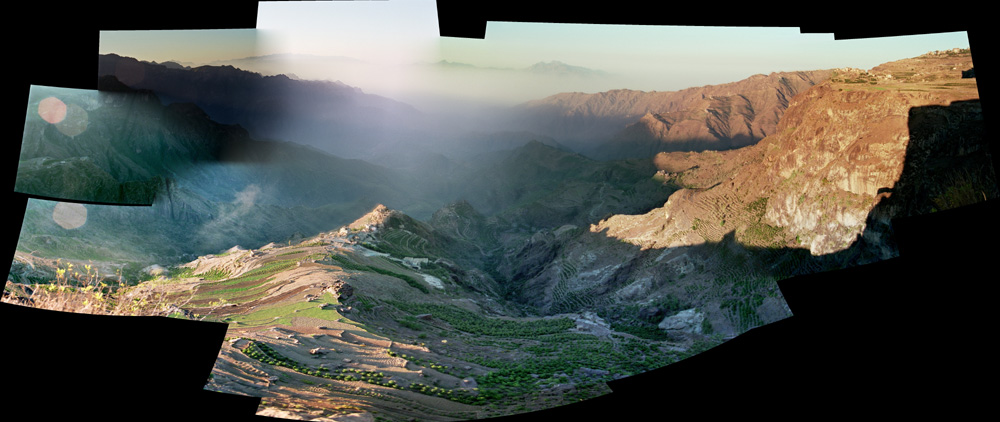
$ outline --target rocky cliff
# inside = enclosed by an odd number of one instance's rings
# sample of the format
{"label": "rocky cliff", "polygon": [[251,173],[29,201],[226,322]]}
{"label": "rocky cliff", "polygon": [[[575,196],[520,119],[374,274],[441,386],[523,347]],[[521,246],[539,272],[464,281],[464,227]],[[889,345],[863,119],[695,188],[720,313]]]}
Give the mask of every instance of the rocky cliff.
{"label": "rocky cliff", "polygon": [[[569,239],[559,240],[553,231],[539,233],[519,249],[510,249],[499,274],[510,274],[509,281],[521,287],[517,298],[546,312],[604,308],[632,304],[649,307],[666,298],[705,314],[705,327],[732,334],[788,315],[774,281],[792,275],[870,262],[897,256],[891,225],[892,218],[931,212],[999,197],[974,81],[960,78],[972,62],[967,52],[960,55],[929,56],[880,66],[879,70],[840,69],[826,81],[792,98],[774,133],[754,145],[728,151],[662,153],[656,157],[660,181],[677,189],[662,206],[643,214],[610,216]],[[519,268],[517,263],[537,255],[551,260],[544,267]],[[890,76],[894,70],[906,75],[933,75],[929,80]]]}
{"label": "rocky cliff", "polygon": [[[988,146],[982,139],[982,118],[976,92],[958,84],[961,66],[949,66],[957,69],[925,83],[873,78],[867,71],[842,71],[834,80],[815,86],[792,100],[774,134],[756,145],[728,153],[664,154],[657,158],[664,176],[686,188],[674,194],[663,207],[643,217],[617,216],[594,227],[652,248],[694,243],[699,237],[715,241],[726,231],[716,230],[696,235],[694,220],[722,222],[750,204],[764,204],[762,223],[783,234],[774,241],[808,249],[816,256],[846,249],[865,229],[869,214],[878,203],[896,192],[905,166],[915,169],[901,182],[920,186],[919,191],[928,192],[946,207],[943,186],[950,184],[946,177],[928,179],[922,169],[937,167],[956,178],[976,179],[981,200],[995,195],[993,171],[988,165]],[[904,214],[932,212],[934,198],[926,197],[920,202],[911,192]],[[728,226],[736,230],[737,238],[749,236],[750,227]],[[923,66],[937,68],[938,64],[929,59]],[[646,226],[664,227],[645,231],[637,228]],[[888,222],[889,215],[882,215],[879,220]],[[893,68],[888,63],[879,69]]]}

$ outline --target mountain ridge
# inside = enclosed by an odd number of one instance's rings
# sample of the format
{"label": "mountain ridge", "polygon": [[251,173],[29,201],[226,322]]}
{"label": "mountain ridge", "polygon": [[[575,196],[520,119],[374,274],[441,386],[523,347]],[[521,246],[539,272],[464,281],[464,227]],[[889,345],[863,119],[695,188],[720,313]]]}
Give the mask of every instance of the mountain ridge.
{"label": "mountain ridge", "polygon": [[679,144],[684,148],[686,142],[703,143],[715,149],[727,149],[748,145],[772,132],[789,99],[805,88],[825,79],[833,71],[776,72],[769,75],[755,75],[737,82],[688,88],[676,91],[642,91],[622,89],[593,93],[562,93],[519,105],[515,116],[525,121],[525,129],[550,136],[561,142],[575,141],[570,145],[596,158],[648,157],[663,147]]}
{"label": "mountain ridge", "polygon": [[[418,128],[422,113],[411,106],[385,97],[365,93],[359,88],[336,82],[295,80],[284,75],[266,76],[227,65],[217,66],[203,66],[187,69],[173,69],[114,54],[99,55],[99,76],[114,75],[128,87],[152,90],[166,102],[190,102],[196,104],[218,122],[228,124],[239,123],[260,139],[281,139],[315,146],[330,153],[349,158],[357,158],[369,153],[366,144],[386,142],[397,136],[412,136],[407,130],[386,127],[385,121],[391,120],[405,128]],[[356,142],[362,138],[369,142]]]}

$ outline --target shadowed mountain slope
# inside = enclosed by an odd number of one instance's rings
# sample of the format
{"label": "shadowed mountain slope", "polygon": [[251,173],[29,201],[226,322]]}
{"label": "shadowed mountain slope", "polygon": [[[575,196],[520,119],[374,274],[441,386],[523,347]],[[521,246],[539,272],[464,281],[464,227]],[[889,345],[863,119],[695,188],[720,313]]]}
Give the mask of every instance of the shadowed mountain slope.
{"label": "shadowed mountain slope", "polygon": [[380,144],[410,139],[422,115],[411,106],[383,97],[364,93],[360,89],[335,82],[293,80],[284,75],[266,76],[228,66],[205,66],[181,69],[143,62],[109,53],[99,57],[99,76],[112,75],[130,88],[151,90],[167,102],[189,102],[198,105],[214,120],[226,124],[240,124],[256,137],[285,140],[313,146],[338,156],[356,158],[381,151]]}

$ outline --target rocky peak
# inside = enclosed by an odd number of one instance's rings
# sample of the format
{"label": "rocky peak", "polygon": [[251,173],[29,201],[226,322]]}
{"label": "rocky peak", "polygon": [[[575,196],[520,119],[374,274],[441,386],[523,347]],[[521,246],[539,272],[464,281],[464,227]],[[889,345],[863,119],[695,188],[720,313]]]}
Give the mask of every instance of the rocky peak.
{"label": "rocky peak", "polygon": [[347,228],[354,229],[364,229],[372,226],[377,227],[383,225],[386,221],[395,211],[390,209],[382,204],[379,204],[370,211],[350,224]]}

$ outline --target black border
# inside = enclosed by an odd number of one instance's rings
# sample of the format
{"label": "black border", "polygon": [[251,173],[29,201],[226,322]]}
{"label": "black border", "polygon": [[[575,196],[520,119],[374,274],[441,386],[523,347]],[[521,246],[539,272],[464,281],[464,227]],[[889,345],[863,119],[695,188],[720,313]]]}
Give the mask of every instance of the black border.
{"label": "black border", "polygon": [[[995,247],[985,246],[996,239],[996,204],[908,220],[911,254],[891,262],[781,284],[787,298],[801,304],[795,317],[756,330],[708,352],[638,379],[612,384],[617,393],[576,405],[502,419],[507,420],[642,420],[684,417],[797,417],[817,415],[935,415],[964,416],[992,402],[986,394],[991,365],[985,365],[992,302],[985,293],[995,270]],[[66,315],[5,305],[0,310],[5,329],[1,360],[7,365],[3,413],[22,412],[27,420],[92,414],[104,420],[261,419],[252,415],[257,401],[202,391],[207,362],[214,360],[224,327],[173,320],[145,320]],[[993,109],[992,45],[984,11],[948,3],[924,8],[915,4],[828,3],[809,5],[782,3],[729,5],[625,2],[479,2],[439,0],[442,35],[481,37],[486,20],[728,26],[795,26],[807,32],[836,32],[838,39],[968,30],[986,117]],[[254,28],[257,1],[209,2],[182,0],[146,3],[24,2],[9,10],[7,69],[13,68],[18,90],[7,98],[9,118],[6,125],[10,162],[15,159],[22,129],[21,112],[31,84],[90,89],[96,88],[98,31],[115,29]],[[26,197],[12,192],[15,166],[7,166],[9,214],[7,256],[12,256]],[[860,292],[870,294],[861,302],[851,302]]]}

